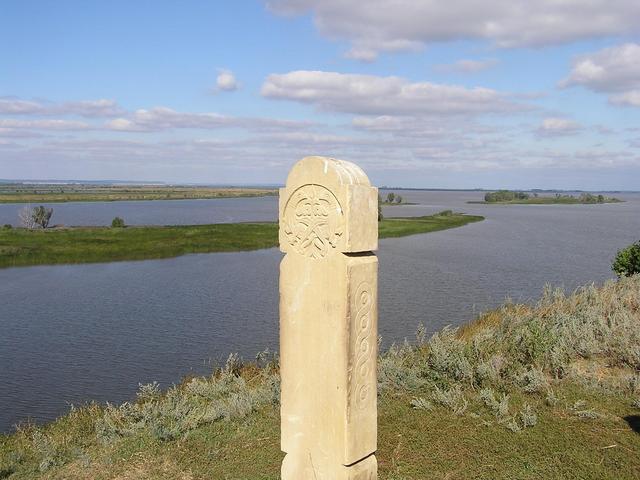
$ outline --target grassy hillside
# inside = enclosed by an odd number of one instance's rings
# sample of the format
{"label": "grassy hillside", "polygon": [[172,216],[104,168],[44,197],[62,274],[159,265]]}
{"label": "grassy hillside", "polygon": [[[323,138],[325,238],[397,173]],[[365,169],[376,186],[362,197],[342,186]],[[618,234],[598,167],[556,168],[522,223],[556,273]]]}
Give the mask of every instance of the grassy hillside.
{"label": "grassy hillside", "polygon": [[[95,227],[59,228],[42,230],[10,229],[0,228],[0,268],[7,267],[45,264],[107,262],[114,261],[151,259],[173,257],[190,253],[202,253],[244,251],[278,246],[278,225],[274,223],[237,223],[231,224],[113,228]],[[383,220],[379,225],[380,238],[404,236],[453,228],[484,219],[484,217],[459,214],[452,214],[398,219],[392,218]]]}
{"label": "grassy hillside", "polygon": [[[456,479],[604,479],[619,480],[640,478],[640,275],[597,287],[588,286],[567,297],[560,291],[548,288],[536,306],[507,304],[482,316],[460,330],[445,329],[428,338],[421,326],[413,343],[392,347],[379,358],[379,463],[381,480]],[[91,405],[76,409],[52,424],[40,427],[26,425],[10,436],[0,437],[0,479],[278,479],[280,462],[278,405],[279,383],[277,360],[264,353],[257,356],[257,365],[243,365],[232,355],[224,368],[205,378],[189,378],[164,393],[154,384],[141,386],[135,401],[118,406]]]}

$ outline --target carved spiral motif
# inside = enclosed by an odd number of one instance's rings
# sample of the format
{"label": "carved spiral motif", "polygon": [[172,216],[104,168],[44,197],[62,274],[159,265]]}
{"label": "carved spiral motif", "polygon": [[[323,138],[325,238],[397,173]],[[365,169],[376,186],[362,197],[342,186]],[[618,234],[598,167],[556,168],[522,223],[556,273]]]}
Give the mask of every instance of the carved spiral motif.
{"label": "carved spiral motif", "polygon": [[361,409],[365,408],[372,393],[371,382],[371,374],[374,367],[374,343],[378,340],[372,337],[372,322],[371,313],[373,301],[371,288],[367,282],[362,282],[356,291],[355,300],[355,312],[356,317],[355,322],[356,333],[355,348],[355,357],[351,383],[352,387],[352,394],[355,400],[356,408]]}
{"label": "carved spiral motif", "polygon": [[342,209],[338,201],[331,191],[322,186],[310,184],[301,187],[292,194],[285,207],[283,228],[288,242],[299,254],[312,258],[323,258],[335,249],[342,234],[343,216]]}

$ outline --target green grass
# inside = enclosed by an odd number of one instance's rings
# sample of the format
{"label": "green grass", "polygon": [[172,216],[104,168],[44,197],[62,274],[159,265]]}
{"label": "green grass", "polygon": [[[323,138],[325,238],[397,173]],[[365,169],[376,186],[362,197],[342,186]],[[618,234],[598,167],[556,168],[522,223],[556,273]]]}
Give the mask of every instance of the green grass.
{"label": "green grass", "polygon": [[471,223],[484,220],[484,217],[478,216],[459,214],[453,214],[443,215],[437,214],[429,216],[401,218],[386,218],[379,223],[379,238],[386,238],[401,237],[415,234],[432,232],[462,226]]}
{"label": "green grass", "polygon": [[[134,227],[120,228],[96,227],[82,227],[39,230],[9,229],[0,228],[0,268],[32,265],[85,263],[166,258],[192,253],[231,252],[252,250],[275,247],[278,243],[278,225],[274,223],[237,223],[187,226]],[[483,219],[483,217],[456,214],[448,216],[432,216],[401,219],[387,219],[380,222],[380,238],[405,236],[457,227]]]}
{"label": "green grass", "polygon": [[[547,289],[537,306],[507,304],[483,315],[460,331],[445,329],[427,340],[420,328],[415,344],[392,347],[378,359],[379,407],[378,459],[380,480],[484,479],[489,480],[632,480],[640,477],[640,275],[596,287],[588,286],[567,297],[558,290]],[[108,407],[93,404],[76,410],[45,426],[24,425],[15,434],[0,436],[0,479],[105,479],[218,479],[277,480],[283,455],[279,449],[278,365],[276,359],[261,360],[261,366],[240,364],[233,355],[224,368],[205,378],[190,378],[163,393],[151,386],[143,387],[134,403]],[[503,409],[493,409],[486,400],[488,394],[505,400]],[[456,414],[447,402],[455,398],[464,406]],[[523,420],[523,412],[529,412],[527,424]]]}

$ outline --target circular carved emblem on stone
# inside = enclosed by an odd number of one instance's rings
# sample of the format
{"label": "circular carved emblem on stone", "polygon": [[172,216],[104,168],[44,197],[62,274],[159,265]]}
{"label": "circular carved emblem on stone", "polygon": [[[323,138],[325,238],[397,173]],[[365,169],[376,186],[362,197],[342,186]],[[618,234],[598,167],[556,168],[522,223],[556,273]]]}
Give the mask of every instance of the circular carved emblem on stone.
{"label": "circular carved emblem on stone", "polygon": [[310,184],[298,188],[290,197],[284,209],[284,216],[283,229],[288,242],[297,253],[312,258],[324,258],[337,248],[338,242],[343,233],[343,211],[337,199],[330,190],[320,185]]}

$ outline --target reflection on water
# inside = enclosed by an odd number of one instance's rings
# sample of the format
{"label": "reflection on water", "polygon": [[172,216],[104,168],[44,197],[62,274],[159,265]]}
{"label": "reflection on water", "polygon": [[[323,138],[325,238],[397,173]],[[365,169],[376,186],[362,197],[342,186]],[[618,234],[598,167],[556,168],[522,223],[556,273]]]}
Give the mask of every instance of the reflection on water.
{"label": "reflection on water", "polygon": [[[278,349],[278,264],[282,255],[275,249],[254,252],[189,255],[173,259],[103,264],[0,269],[0,431],[8,431],[13,423],[30,416],[40,420],[51,419],[67,410],[69,403],[79,404],[90,399],[101,401],[122,401],[131,397],[139,382],[159,381],[165,388],[189,373],[207,373],[231,352],[238,352],[248,359],[265,348]],[[422,205],[385,208],[386,216],[421,215],[449,208],[487,216],[485,221],[454,230],[380,241],[380,331],[386,345],[412,336],[418,323],[423,322],[431,332],[447,324],[460,325],[485,309],[498,305],[508,296],[518,301],[535,301],[546,282],[572,289],[579,285],[611,278],[610,264],[616,250],[637,240],[640,235],[640,195],[617,195],[629,200],[624,204],[598,205],[505,206],[467,205],[466,200],[482,197],[478,192],[415,192],[402,192],[405,199]],[[237,212],[219,200],[167,202],[193,205],[182,213],[185,224],[222,214],[236,221],[276,219],[277,201],[270,197],[258,199],[238,199],[256,208],[255,218],[243,205]],[[128,216],[151,224],[144,211],[162,202],[129,202],[140,211]],[[215,208],[227,209],[224,214],[196,211]]]}

